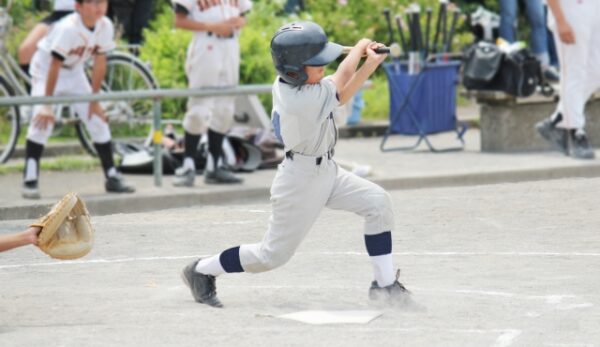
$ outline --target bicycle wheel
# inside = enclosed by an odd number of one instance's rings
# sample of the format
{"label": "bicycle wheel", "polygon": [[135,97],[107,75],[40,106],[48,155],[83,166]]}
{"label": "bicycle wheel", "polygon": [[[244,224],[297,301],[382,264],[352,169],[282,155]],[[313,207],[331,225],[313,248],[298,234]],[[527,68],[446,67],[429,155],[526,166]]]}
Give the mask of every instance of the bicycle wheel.
{"label": "bicycle wheel", "polygon": [[[4,163],[10,158],[16,146],[20,131],[20,117],[19,108],[16,106],[0,106],[0,163]],[[1,75],[0,78],[0,98],[10,97],[15,95],[13,88],[10,85]]]}
{"label": "bicycle wheel", "polygon": [[[100,102],[110,120],[112,136],[114,141],[137,141],[145,139],[150,134],[153,118],[153,101],[149,99],[131,99],[133,100],[112,101]],[[117,52],[110,54],[107,58],[107,69],[102,88],[104,92],[117,91],[126,91],[156,89],[158,85],[151,71],[144,63],[134,56],[126,53]],[[92,155],[96,155],[91,139],[83,123],[77,122],[76,128],[79,139],[86,150]]]}

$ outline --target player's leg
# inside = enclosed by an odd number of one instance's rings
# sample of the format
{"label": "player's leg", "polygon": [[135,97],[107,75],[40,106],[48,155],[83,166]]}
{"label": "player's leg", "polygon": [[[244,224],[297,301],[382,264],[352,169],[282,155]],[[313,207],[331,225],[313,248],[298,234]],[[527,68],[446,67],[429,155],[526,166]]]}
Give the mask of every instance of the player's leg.
{"label": "player's leg", "polygon": [[586,82],[590,73],[587,68],[595,62],[590,62],[590,45],[594,34],[593,30],[596,18],[593,9],[597,5],[591,2],[587,2],[576,6],[562,6],[565,16],[575,35],[575,44],[564,44],[555,34],[561,65],[561,98],[558,106],[559,112],[555,119],[562,117],[562,120],[558,121],[556,126],[567,131],[568,154],[576,158],[588,159],[593,157],[593,151],[589,145],[584,129],[585,125],[585,116],[584,111],[586,102],[589,97],[589,86]]}
{"label": "player's leg", "polygon": [[[214,107],[214,98],[198,98],[190,97],[187,102],[187,110],[183,120],[184,134],[184,157],[182,166],[176,169],[172,185],[190,187],[194,185],[196,171],[195,160],[197,156],[198,147],[202,134],[206,132],[207,126]],[[213,64],[217,60],[211,52],[205,51],[208,44],[205,40],[194,39],[188,48],[185,69],[189,88],[198,88],[206,86],[218,78],[218,74]]]}
{"label": "player's leg", "polygon": [[405,287],[398,281],[399,271],[395,270],[392,257],[392,236],[391,231],[394,225],[394,219],[392,202],[390,196],[384,189],[373,183],[349,172],[339,166],[337,176],[332,193],[326,205],[329,208],[349,211],[363,217],[365,221],[364,228],[364,235],[365,245],[372,264],[375,279],[372,283],[369,292],[370,299],[390,301],[412,309],[421,308],[413,301]]}
{"label": "player's leg", "polygon": [[[22,191],[22,197],[29,199],[40,199],[39,184],[39,170],[43,151],[48,139],[52,132],[54,126],[54,122],[44,124],[40,124],[37,117],[44,111],[44,105],[35,105],[33,108],[33,118],[28,127],[25,149],[25,161]],[[46,79],[33,78],[31,96],[45,96]]]}
{"label": "player's leg", "polygon": [[[243,180],[232,173],[227,167],[222,165],[223,161],[223,140],[233,124],[235,97],[220,97],[215,99],[215,103],[208,131],[208,155],[207,166],[205,172],[205,183],[214,184],[232,184],[241,183]],[[221,58],[215,67],[218,71],[218,82],[217,86],[224,87],[228,87],[237,86],[239,82],[239,46],[236,39],[221,39],[218,48],[221,53]]]}
{"label": "player's leg", "polygon": [[552,144],[557,149],[564,153],[579,157],[589,156],[590,150],[580,146],[571,146],[573,136],[584,134],[583,129],[585,125],[584,107],[587,99],[586,92],[586,83],[588,72],[589,49],[587,46],[592,36],[592,24],[583,13],[591,11],[591,1],[573,6],[562,4],[562,9],[568,22],[575,33],[576,44],[564,44],[558,34],[554,18],[550,15],[549,26],[554,33],[554,37],[561,66],[560,77],[560,85],[561,97],[556,109],[550,117],[536,124],[536,129],[541,136]]}
{"label": "player's leg", "polygon": [[294,162],[286,158],[278,170],[271,188],[272,213],[269,222],[269,227],[261,243],[247,244],[230,248],[216,255],[194,262],[184,269],[184,279],[191,289],[196,301],[214,306],[221,306],[215,294],[215,277],[225,273],[246,272],[257,273],[271,270],[284,264],[290,259],[323,208],[327,200],[327,194],[331,189],[335,175],[327,175],[324,171],[317,173],[313,157],[310,162],[300,163],[298,159]]}
{"label": "player's leg", "polygon": [[[125,183],[121,175],[118,171],[114,163],[114,153],[113,149],[111,131],[108,123],[98,116],[89,114],[89,103],[78,103],[71,106],[82,123],[84,123],[99,157],[106,180],[105,185],[106,192],[123,193],[131,193],[135,191],[135,188]],[[91,94],[92,90],[86,77],[81,73],[76,75],[64,78],[61,84],[64,85],[65,93],[76,95],[86,95]]]}

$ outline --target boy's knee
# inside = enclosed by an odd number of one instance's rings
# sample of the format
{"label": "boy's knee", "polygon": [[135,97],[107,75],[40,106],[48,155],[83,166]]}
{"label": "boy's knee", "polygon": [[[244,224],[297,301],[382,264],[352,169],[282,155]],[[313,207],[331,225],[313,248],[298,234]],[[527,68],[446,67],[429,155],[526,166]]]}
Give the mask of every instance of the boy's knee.
{"label": "boy's knee", "polygon": [[378,189],[371,193],[368,197],[369,210],[366,216],[366,232],[379,232],[385,230],[389,230],[393,229],[394,218],[393,213],[393,206],[391,196],[384,190],[378,187]]}
{"label": "boy's knee", "polygon": [[186,131],[191,134],[200,134],[204,133],[206,129],[205,116],[198,112],[187,112],[184,118],[183,126]]}

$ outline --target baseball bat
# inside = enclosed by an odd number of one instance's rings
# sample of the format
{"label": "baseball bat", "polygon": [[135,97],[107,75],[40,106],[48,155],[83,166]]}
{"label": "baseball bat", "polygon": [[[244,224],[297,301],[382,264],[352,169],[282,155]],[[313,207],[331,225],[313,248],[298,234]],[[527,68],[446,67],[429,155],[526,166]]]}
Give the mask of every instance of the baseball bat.
{"label": "baseball bat", "polygon": [[[400,46],[396,43],[394,43],[388,47],[382,47],[374,49],[375,53],[382,54],[389,54],[393,56],[394,57],[398,57],[400,56],[402,52]],[[354,48],[351,46],[343,46],[342,52],[343,54],[347,54]],[[365,57],[366,53],[362,55]]]}
{"label": "baseball bat", "polygon": [[448,30],[447,26],[448,10],[447,3],[444,3],[444,8],[442,20],[442,37],[441,42],[442,46],[441,48],[444,52],[442,53],[445,53],[445,45],[447,41],[447,36]]}
{"label": "baseball bat", "polygon": [[441,0],[439,4],[438,16],[436,22],[436,28],[432,45],[431,49],[433,53],[437,53],[438,51],[438,42],[439,36],[441,32],[441,28],[442,18],[443,18],[446,7],[446,2],[445,0]]}
{"label": "baseball bat", "polygon": [[426,10],[426,18],[425,39],[425,45],[424,49],[425,53],[424,54],[426,58],[429,54],[429,47],[430,29],[432,13],[432,9],[433,8],[429,7]]}
{"label": "baseball bat", "polygon": [[407,44],[404,35],[402,22],[401,17],[400,15],[396,15],[395,18],[396,23],[399,34],[402,51],[405,52],[407,51]]}
{"label": "baseball bat", "polygon": [[389,37],[388,45],[389,43],[390,45],[393,41],[394,43],[393,36],[393,32],[392,28],[390,12],[389,8],[385,8],[383,11],[383,15],[384,15],[386,20]]}
{"label": "baseball bat", "polygon": [[447,40],[446,42],[444,51],[447,53],[451,51],[452,40],[454,35],[455,30],[458,18],[461,12],[458,8],[454,10],[453,16],[450,29]]}

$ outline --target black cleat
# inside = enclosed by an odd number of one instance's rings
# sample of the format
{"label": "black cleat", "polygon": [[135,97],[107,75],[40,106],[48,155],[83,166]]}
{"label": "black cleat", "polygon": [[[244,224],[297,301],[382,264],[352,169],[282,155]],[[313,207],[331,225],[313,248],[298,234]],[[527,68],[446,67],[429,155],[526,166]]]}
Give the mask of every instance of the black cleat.
{"label": "black cleat", "polygon": [[216,283],[215,285],[216,278],[211,275],[207,275],[199,273],[195,270],[196,265],[202,259],[198,259],[185,267],[181,274],[182,279],[189,288],[196,302],[206,304],[213,307],[221,308],[223,305],[217,297],[216,294]]}
{"label": "black cleat", "polygon": [[556,125],[557,122],[553,122],[550,118],[544,120],[539,122],[535,126],[536,130],[544,139],[552,144],[555,149],[561,152],[566,155],[568,154],[567,145],[567,130],[561,128],[557,128]]}
{"label": "black cleat", "polygon": [[194,169],[190,168],[180,167],[175,170],[175,175],[173,179],[173,185],[177,187],[193,187],[194,185],[195,177],[196,173]]}
{"label": "black cleat", "polygon": [[571,130],[569,132],[569,156],[580,159],[595,159],[595,154],[593,149],[589,143],[587,137],[583,131]]}
{"label": "black cleat", "polygon": [[204,180],[206,184],[238,184],[243,182],[243,180],[235,175],[230,171],[224,168],[217,168],[216,170],[210,171],[206,170]]}
{"label": "black cleat", "polygon": [[127,185],[120,176],[114,176],[108,178],[105,183],[105,188],[107,192],[120,193],[131,193],[135,192],[135,188],[132,186]]}
{"label": "black cleat", "polygon": [[398,280],[400,274],[400,270],[397,270],[396,279],[391,285],[384,287],[379,286],[376,281],[373,281],[369,290],[369,298],[374,301],[382,303],[396,307],[413,311],[426,311],[425,307],[419,304],[411,298],[411,293]]}

